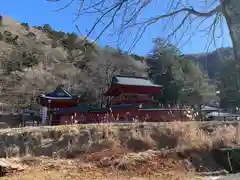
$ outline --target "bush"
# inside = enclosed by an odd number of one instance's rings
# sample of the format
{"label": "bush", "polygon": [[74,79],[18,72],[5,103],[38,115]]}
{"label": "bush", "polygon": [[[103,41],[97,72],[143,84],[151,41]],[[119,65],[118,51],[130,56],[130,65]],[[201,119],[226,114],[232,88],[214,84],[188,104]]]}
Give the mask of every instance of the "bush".
{"label": "bush", "polygon": [[29,26],[28,23],[21,23],[22,26],[27,30],[29,30]]}
{"label": "bush", "polygon": [[4,38],[1,32],[0,33],[0,40],[4,40]]}
{"label": "bush", "polygon": [[61,40],[61,44],[66,48],[70,50],[74,49],[76,45],[77,35],[73,33],[69,34],[69,32],[66,37]]}
{"label": "bush", "polygon": [[51,26],[49,24],[45,24],[43,27],[43,29],[46,33],[47,32],[51,33],[53,31]]}
{"label": "bush", "polygon": [[74,33],[68,33],[68,38],[74,40],[72,41],[76,41],[78,37],[78,35]]}
{"label": "bush", "polygon": [[135,54],[131,54],[130,56],[134,58],[134,60],[138,61],[142,61],[140,62],[144,61],[144,57],[143,56],[139,56]]}
{"label": "bush", "polygon": [[2,16],[0,14],[0,26],[2,26]]}
{"label": "bush", "polygon": [[19,61],[13,60],[9,61],[7,61],[5,65],[5,69],[7,74],[11,73],[13,71],[19,70],[20,65]]}
{"label": "bush", "polygon": [[55,41],[53,41],[51,45],[52,45],[52,48],[54,48],[58,47],[58,43]]}
{"label": "bush", "polygon": [[33,28],[40,30],[44,29],[40,26],[33,26]]}
{"label": "bush", "polygon": [[30,37],[36,38],[36,36],[33,32],[29,32],[26,36],[32,38]]}
{"label": "bush", "polygon": [[57,40],[64,38],[64,37],[66,33],[65,32],[52,30],[52,36],[54,36],[49,38],[53,38]]}
{"label": "bush", "polygon": [[12,37],[10,36],[11,37],[6,37],[5,40],[6,43],[13,43],[14,41]]}
{"label": "bush", "polygon": [[4,33],[5,36],[12,36],[12,33],[9,31],[5,30]]}
{"label": "bush", "polygon": [[23,52],[22,57],[23,57],[22,61],[22,65],[26,67],[31,67],[37,64],[39,63],[37,62],[39,62],[37,58],[34,54],[27,52]]}
{"label": "bush", "polygon": [[16,45],[17,43],[18,35],[14,36],[13,38],[13,36],[9,36],[5,37],[5,42],[10,43],[12,43]]}

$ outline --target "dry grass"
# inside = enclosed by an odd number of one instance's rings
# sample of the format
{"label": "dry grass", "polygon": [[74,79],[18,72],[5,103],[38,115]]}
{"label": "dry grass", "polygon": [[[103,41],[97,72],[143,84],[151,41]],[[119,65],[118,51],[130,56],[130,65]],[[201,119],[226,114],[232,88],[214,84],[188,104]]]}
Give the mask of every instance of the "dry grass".
{"label": "dry grass", "polygon": [[217,147],[221,147],[238,146],[239,142],[239,123],[220,123],[182,122],[173,122],[171,123],[136,124],[117,124],[73,125],[50,127],[34,127],[10,129],[3,129],[0,133],[0,142],[2,147],[4,147],[0,152],[0,156],[6,156],[10,157],[15,156],[22,156],[29,155],[38,156],[42,155],[47,156],[57,156],[65,157],[68,155],[76,156],[80,154],[94,152],[99,152],[103,150],[118,147],[134,152],[145,151],[150,149],[157,150],[170,149],[178,151],[181,151],[185,149],[211,149]]}
{"label": "dry grass", "polygon": [[[72,177],[71,179],[117,179],[136,179],[140,177],[143,179],[189,179],[193,178],[195,168],[189,162],[189,158],[193,151],[195,160],[197,156],[195,152],[206,152],[216,147],[238,146],[239,142],[239,124],[234,122],[230,123],[204,122],[174,122],[170,123],[134,124],[113,124],[91,125],[78,125],[51,127],[25,128],[17,129],[6,129],[0,132],[0,140],[4,148],[0,152],[0,156],[15,157],[23,157],[27,155],[31,157],[36,157],[47,156],[44,162],[55,164],[53,168],[42,170],[42,168],[53,167],[43,163],[42,157],[40,163],[33,162],[34,166],[30,165],[28,170],[7,178],[11,180],[15,178],[29,179],[36,177],[35,179],[66,179]],[[179,156],[179,152],[187,152],[184,158]],[[29,160],[22,163],[27,164],[32,161]],[[83,166],[83,162],[87,164],[87,168]],[[63,160],[65,158],[70,158],[70,160]],[[211,162],[207,163],[211,167]],[[54,159],[58,162],[53,163]]]}

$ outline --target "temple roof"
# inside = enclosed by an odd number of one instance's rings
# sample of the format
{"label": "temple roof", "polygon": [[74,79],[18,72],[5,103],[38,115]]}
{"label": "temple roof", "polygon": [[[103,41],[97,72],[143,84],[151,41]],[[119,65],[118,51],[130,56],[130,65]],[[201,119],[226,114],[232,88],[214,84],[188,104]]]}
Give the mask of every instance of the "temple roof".
{"label": "temple roof", "polygon": [[160,92],[162,88],[162,86],[161,85],[157,85],[153,83],[146,77],[127,76],[119,75],[113,76],[111,86],[104,95],[107,96],[117,96],[122,92],[126,93],[145,94],[155,94]]}
{"label": "temple roof", "polygon": [[71,97],[72,95],[66,90],[61,86],[60,86],[56,88],[53,92],[46,94],[46,96],[57,97]]}
{"label": "temple roof", "polygon": [[143,77],[129,76],[117,75],[113,77],[112,83],[115,84],[127,85],[134,86],[140,86],[157,87],[161,87],[163,86],[152,83],[147,77]]}
{"label": "temple roof", "polygon": [[45,98],[54,99],[74,99],[78,97],[76,96],[71,95],[68,91],[63,88],[63,86],[58,86],[53,92],[45,94],[40,95]]}

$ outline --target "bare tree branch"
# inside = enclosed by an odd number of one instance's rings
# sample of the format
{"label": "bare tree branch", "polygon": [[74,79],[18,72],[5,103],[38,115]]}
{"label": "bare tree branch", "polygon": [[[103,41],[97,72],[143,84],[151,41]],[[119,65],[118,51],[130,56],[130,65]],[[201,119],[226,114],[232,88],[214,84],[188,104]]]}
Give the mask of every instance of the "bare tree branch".
{"label": "bare tree branch", "polygon": [[53,10],[56,11],[60,11],[69,7],[74,1],[75,0],[71,0],[70,2],[63,7],[59,9]]}
{"label": "bare tree branch", "polygon": [[[78,10],[75,17],[73,21],[75,23],[81,16],[86,14],[90,14],[96,17],[96,20],[88,31],[85,37],[85,40],[93,36],[94,38],[94,42],[98,40],[106,31],[113,30],[109,35],[113,37],[116,37],[116,41],[113,41],[119,46],[133,38],[132,43],[129,48],[130,51],[135,47],[146,31],[150,26],[162,20],[167,19],[166,24],[164,28],[161,24],[162,29],[169,27],[170,21],[174,21],[175,17],[181,17],[177,15],[182,15],[182,19],[177,21],[179,22],[176,27],[174,24],[171,31],[166,37],[167,40],[171,38],[176,37],[178,31],[186,26],[188,27],[184,30],[184,35],[180,35],[180,39],[181,41],[186,34],[187,29],[190,29],[193,20],[195,22],[201,18],[205,19],[200,23],[202,24],[207,19],[217,14],[222,14],[222,0],[219,4],[217,1],[219,0],[203,0],[202,2],[209,8],[215,6],[215,7],[208,11],[204,12],[197,10],[191,6],[188,0],[183,1],[181,0],[170,0],[166,7],[168,8],[167,12],[162,14],[158,12],[154,12],[155,15],[151,17],[147,17],[147,19],[142,18],[143,11],[152,3],[159,3],[153,0],[121,0],[117,1],[101,0],[97,1],[85,0],[78,0]],[[59,10],[69,7],[71,3],[72,4],[74,0],[69,0],[71,1]],[[217,22],[213,21],[219,25],[221,20],[218,15]],[[53,2],[58,2],[61,0],[47,0]],[[211,28],[205,31],[211,31],[216,28]],[[195,30],[190,37],[196,34]],[[193,28],[197,27],[201,27],[196,24]],[[93,34],[97,28],[97,34]],[[80,32],[79,28],[77,32]]]}

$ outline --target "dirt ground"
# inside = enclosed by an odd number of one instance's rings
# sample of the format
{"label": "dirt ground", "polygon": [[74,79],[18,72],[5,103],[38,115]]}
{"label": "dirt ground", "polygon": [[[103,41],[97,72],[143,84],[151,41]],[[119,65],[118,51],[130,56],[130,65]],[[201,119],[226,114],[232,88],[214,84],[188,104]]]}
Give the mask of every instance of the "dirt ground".
{"label": "dirt ground", "polygon": [[[120,180],[150,180],[148,179],[157,180],[163,179],[168,180],[198,180],[202,179],[198,177],[192,172],[187,172],[185,168],[182,165],[180,161],[175,161],[168,158],[167,162],[165,158],[155,157],[147,158],[140,154],[136,155],[130,154],[132,155],[128,155],[128,160],[132,162],[126,162],[126,155],[125,157],[125,161],[126,169],[112,166],[105,167],[96,162],[92,159],[85,163],[79,160],[67,160],[59,159],[55,160],[50,158],[44,159],[21,160],[17,162],[24,164],[25,168],[23,171],[19,172],[10,173],[5,176],[0,178],[2,180],[89,180],[93,179],[102,180]],[[124,157],[122,156],[120,161],[124,161]],[[139,157],[143,157],[140,162]]]}
{"label": "dirt ground", "polygon": [[152,175],[146,176],[141,176],[133,175],[125,172],[113,171],[115,170],[107,171],[103,171],[102,169],[80,170],[78,168],[64,169],[61,170],[57,169],[46,169],[42,167],[37,166],[37,167],[32,168],[29,170],[22,173],[14,174],[13,176],[9,176],[3,177],[0,179],[7,180],[91,180],[95,179],[100,180],[120,180],[118,179],[125,180],[148,180],[150,179],[155,180],[159,180],[163,179],[168,180],[174,180],[201,179],[191,175],[187,175],[182,172],[175,171],[158,174],[157,173]]}

